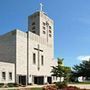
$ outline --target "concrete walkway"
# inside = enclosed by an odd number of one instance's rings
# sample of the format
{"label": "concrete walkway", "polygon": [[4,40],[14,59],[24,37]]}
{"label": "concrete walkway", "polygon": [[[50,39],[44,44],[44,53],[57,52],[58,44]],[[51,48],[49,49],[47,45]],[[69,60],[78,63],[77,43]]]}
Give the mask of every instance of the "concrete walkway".
{"label": "concrete walkway", "polygon": [[74,86],[78,87],[82,89],[89,89],[90,90],[90,84],[70,84],[67,86]]}

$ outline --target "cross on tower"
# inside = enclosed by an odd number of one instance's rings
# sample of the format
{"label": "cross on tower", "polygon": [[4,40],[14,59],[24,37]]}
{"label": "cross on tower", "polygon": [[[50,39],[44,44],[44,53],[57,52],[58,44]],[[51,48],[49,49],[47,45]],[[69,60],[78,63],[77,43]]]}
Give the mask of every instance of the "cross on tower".
{"label": "cross on tower", "polygon": [[39,45],[38,43],[38,48],[33,48],[38,51],[38,71],[40,68],[40,52],[43,52],[43,50],[41,50]]}
{"label": "cross on tower", "polygon": [[43,5],[44,4],[40,3],[40,11],[44,10],[43,9]]}

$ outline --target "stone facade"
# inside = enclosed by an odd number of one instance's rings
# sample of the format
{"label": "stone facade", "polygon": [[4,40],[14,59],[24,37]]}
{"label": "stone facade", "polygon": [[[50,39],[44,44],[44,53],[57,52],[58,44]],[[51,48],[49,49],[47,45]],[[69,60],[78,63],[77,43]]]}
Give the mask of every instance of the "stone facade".
{"label": "stone facade", "polygon": [[[0,62],[0,83],[15,83],[15,64],[10,63]],[[5,78],[3,74],[5,73]],[[9,75],[12,74],[12,76]]]}
{"label": "stone facade", "polygon": [[[40,11],[38,12],[37,12],[28,17],[28,31],[26,32],[21,31],[17,29],[10,32],[4,35],[0,36],[0,62],[3,62],[3,66],[0,67],[3,68],[5,63],[8,68],[5,68],[6,72],[9,72],[10,66],[11,64],[12,69],[13,70],[11,70],[13,74],[12,73],[13,78],[12,82],[15,82],[19,84],[42,84],[54,82],[56,81],[56,79],[51,77],[51,66],[54,66],[58,64],[54,61],[54,31],[53,20],[48,17],[44,12]],[[7,83],[10,83],[8,82],[10,81],[6,80]]]}

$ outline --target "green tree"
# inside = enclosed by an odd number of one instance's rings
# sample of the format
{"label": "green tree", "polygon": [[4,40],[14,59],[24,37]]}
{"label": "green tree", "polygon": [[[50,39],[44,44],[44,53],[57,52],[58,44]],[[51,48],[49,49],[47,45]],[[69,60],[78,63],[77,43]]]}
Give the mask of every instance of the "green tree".
{"label": "green tree", "polygon": [[71,74],[75,77],[83,76],[84,77],[90,77],[90,72],[89,74],[90,70],[90,60],[88,61],[84,61],[86,60],[82,61],[79,65],[74,65],[72,73],[74,74]]}
{"label": "green tree", "polygon": [[66,82],[69,76],[71,71],[70,67],[63,66],[63,60],[65,59],[60,59],[59,57],[57,63],[59,64],[56,66],[52,66],[52,72],[51,70],[52,76],[53,76],[59,77],[60,79],[60,83],[61,81],[61,77],[64,77],[64,79]]}
{"label": "green tree", "polygon": [[68,81],[70,77],[71,72],[71,68],[66,66],[64,66],[64,72],[63,70],[64,74],[64,81],[68,82]]}
{"label": "green tree", "polygon": [[55,76],[60,78],[60,82],[61,82],[61,77],[63,77],[63,66],[62,68],[63,59],[59,59],[59,57],[57,63],[59,64],[56,66],[52,66],[52,68],[53,68],[51,72],[53,77],[54,76]]}

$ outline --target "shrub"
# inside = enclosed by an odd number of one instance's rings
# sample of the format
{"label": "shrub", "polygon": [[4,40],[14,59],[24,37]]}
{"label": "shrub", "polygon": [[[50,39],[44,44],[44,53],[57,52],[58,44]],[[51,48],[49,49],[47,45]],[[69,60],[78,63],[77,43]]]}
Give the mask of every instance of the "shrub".
{"label": "shrub", "polygon": [[18,87],[19,85],[15,83],[8,83],[8,85],[7,83],[8,87]]}
{"label": "shrub", "polygon": [[65,82],[57,82],[56,85],[59,89],[67,87],[67,83]]}
{"label": "shrub", "polygon": [[5,83],[0,83],[0,87],[2,87],[4,84]]}
{"label": "shrub", "polygon": [[75,86],[69,86],[64,89],[66,90],[80,90],[80,88],[78,88]]}
{"label": "shrub", "polygon": [[48,86],[44,86],[43,89],[44,90],[57,90],[57,89],[56,85],[46,85]]}
{"label": "shrub", "polygon": [[14,87],[14,83],[8,83],[8,85],[7,83],[8,87]]}

